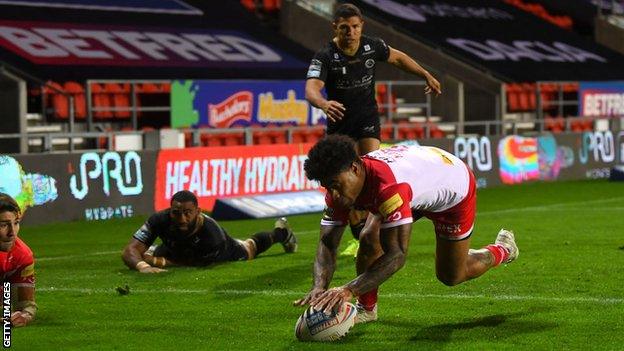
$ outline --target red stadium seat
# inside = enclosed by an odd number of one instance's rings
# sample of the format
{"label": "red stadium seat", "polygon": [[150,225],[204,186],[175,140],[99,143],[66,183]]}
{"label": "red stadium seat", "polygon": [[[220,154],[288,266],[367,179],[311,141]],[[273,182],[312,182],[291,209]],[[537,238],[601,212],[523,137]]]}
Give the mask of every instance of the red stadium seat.
{"label": "red stadium seat", "polygon": [[281,129],[279,130],[275,130],[270,132],[272,136],[274,144],[286,144],[287,142],[287,130],[285,129]]}
{"label": "red stadium seat", "polygon": [[61,94],[54,94],[52,97],[52,104],[54,111],[54,116],[57,118],[65,119],[69,118],[69,103],[68,99],[65,95]]}
{"label": "red stadium seat", "polygon": [[324,128],[313,127],[307,131],[307,133],[305,136],[305,141],[308,143],[315,143],[323,137],[325,133]]}
{"label": "red stadium seat", "polygon": [[252,135],[254,144],[273,144],[273,132],[269,131],[259,130],[254,130]]}
{"label": "red stadium seat", "polygon": [[244,145],[245,143],[244,132],[239,132],[241,133],[225,133],[221,134],[221,138],[223,142],[223,145],[228,146]]}
{"label": "red stadium seat", "polygon": [[202,146],[220,146],[224,145],[222,140],[220,136],[220,134],[210,133],[205,133],[200,135],[200,141]]}
{"label": "red stadium seat", "polygon": [[424,138],[425,134],[425,130],[421,125],[417,123],[413,123],[405,121],[399,122],[398,133],[398,138],[401,140],[415,140]]}
{"label": "red stadium seat", "polygon": [[106,83],[104,85],[104,89],[111,97],[113,104],[113,108],[122,108],[126,110],[117,110],[113,111],[114,117],[119,118],[128,118],[131,116],[130,105],[130,88],[128,84],[124,84]]}
{"label": "red stadium seat", "polygon": [[92,114],[96,118],[108,119],[113,117],[113,112],[109,109],[112,107],[112,103],[111,96],[105,91],[103,86],[99,84],[91,84],[92,104],[93,108],[100,108],[104,110],[96,111]]}
{"label": "red stadium seat", "polygon": [[393,124],[389,123],[385,123],[381,125],[380,136],[382,142],[383,142],[394,139],[393,132]]}
{"label": "red stadium seat", "polygon": [[78,119],[84,119],[87,114],[86,103],[86,99],[84,87],[80,83],[69,81],[64,83],[63,87],[64,91],[72,96],[74,103],[74,116]]}
{"label": "red stadium seat", "polygon": [[306,133],[305,130],[301,129],[296,129],[298,130],[293,130],[292,135],[292,143],[305,143],[306,141],[306,136],[305,138]]}

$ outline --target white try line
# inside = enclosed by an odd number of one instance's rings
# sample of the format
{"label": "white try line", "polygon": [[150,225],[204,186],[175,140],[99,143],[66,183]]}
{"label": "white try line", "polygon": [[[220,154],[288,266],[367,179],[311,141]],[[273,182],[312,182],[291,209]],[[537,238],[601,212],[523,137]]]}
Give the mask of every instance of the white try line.
{"label": "white try line", "polygon": [[[619,304],[624,303],[624,298],[574,297],[557,297],[522,295],[498,295],[464,294],[428,294],[406,293],[380,293],[381,299],[410,299],[414,300],[427,299],[477,300],[514,301],[532,301],[562,303],[584,303],[607,304]],[[145,294],[202,294],[233,295],[237,296],[244,295],[269,296],[280,297],[289,297],[295,299],[303,297],[306,293],[302,291],[282,290],[220,290],[192,289],[184,289],[170,288],[160,289],[156,288],[147,290],[143,289],[134,289],[130,288],[130,293]],[[61,292],[95,294],[111,294],[116,293],[115,289],[64,288],[46,287],[41,288],[37,288],[37,292]]]}
{"label": "white try line", "polygon": [[49,261],[62,260],[80,258],[91,256],[109,255],[116,254],[121,255],[122,250],[120,249],[121,250],[111,251],[105,251],[88,253],[76,255],[57,256],[45,257],[39,257],[35,256],[35,261],[39,262],[42,261]]}
{"label": "white try line", "polygon": [[[521,207],[501,210],[489,211],[477,211],[477,216],[498,214],[525,211],[529,212],[533,211],[552,210],[558,207],[573,206],[594,204],[605,203],[624,200],[624,197],[616,197],[614,198],[602,199],[577,202],[570,202],[553,204],[541,206]],[[116,251],[107,251],[88,253],[76,255],[45,257],[37,257],[36,261],[49,261],[82,258],[91,256],[95,256],[117,254],[121,254],[121,250]],[[590,210],[595,211],[599,210],[616,211],[620,211],[623,207],[609,207],[601,208],[581,206],[582,207],[570,208],[568,210]],[[319,229],[314,230],[300,231],[295,231],[295,235],[300,235],[319,234]]]}
{"label": "white try line", "polygon": [[605,203],[613,202],[618,201],[624,201],[624,197],[617,197],[613,198],[582,201],[568,202],[539,206],[535,206],[514,208],[500,210],[488,211],[477,211],[477,216],[484,215],[491,215],[507,213],[513,212],[528,211],[536,211],[553,209],[559,207],[572,206],[587,205]]}

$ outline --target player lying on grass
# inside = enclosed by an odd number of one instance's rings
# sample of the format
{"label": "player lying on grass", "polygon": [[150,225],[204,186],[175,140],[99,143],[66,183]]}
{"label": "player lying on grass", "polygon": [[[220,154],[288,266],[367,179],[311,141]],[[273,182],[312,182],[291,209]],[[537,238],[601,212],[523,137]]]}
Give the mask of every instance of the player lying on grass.
{"label": "player lying on grass", "polygon": [[[476,189],[474,175],[461,160],[446,151],[434,147],[412,146],[399,146],[378,150],[361,157],[357,156],[354,141],[346,136],[330,135],[317,143],[309,152],[304,166],[308,179],[319,181],[327,190],[325,214],[321,221],[320,238],[315,261],[313,287],[305,297],[295,302],[295,306],[309,304],[316,309],[329,311],[335,306],[356,297],[358,301],[357,323],[377,320],[377,288],[403,266],[406,259],[413,221],[425,216],[433,221],[436,235],[436,273],[439,280],[447,285],[452,286],[477,277],[499,264],[512,262],[519,254],[512,231],[501,229],[494,243],[478,250],[470,250],[470,239],[473,229],[476,205]],[[336,265],[336,252],[348,218],[348,211],[353,208],[369,210],[373,215],[369,217],[360,237],[359,257],[367,264],[357,267],[358,276],[346,284],[328,290]]]}
{"label": "player lying on grass", "polygon": [[[192,192],[186,191],[180,191],[173,195],[170,208],[153,214],[134,235],[123,251],[122,258],[126,265],[143,273],[157,273],[165,271],[164,267],[172,265],[203,266],[219,262],[243,260],[250,260],[265,251],[275,243],[281,243],[285,251],[289,253],[295,252],[297,248],[297,241],[286,219],[282,217],[276,221],[274,229],[270,232],[260,232],[255,234],[249,239],[243,241],[230,237],[222,227],[212,218],[201,212],[196,196]],[[150,247],[159,236],[163,244]]]}
{"label": "player lying on grass", "polygon": [[18,327],[25,326],[34,320],[37,310],[37,306],[35,302],[35,287],[34,264],[33,254],[29,247],[18,237],[20,227],[21,211],[18,204],[13,198],[6,194],[0,192],[0,273],[3,279],[2,292],[4,293],[5,284],[9,283],[11,289],[12,313],[10,319],[13,326]]}

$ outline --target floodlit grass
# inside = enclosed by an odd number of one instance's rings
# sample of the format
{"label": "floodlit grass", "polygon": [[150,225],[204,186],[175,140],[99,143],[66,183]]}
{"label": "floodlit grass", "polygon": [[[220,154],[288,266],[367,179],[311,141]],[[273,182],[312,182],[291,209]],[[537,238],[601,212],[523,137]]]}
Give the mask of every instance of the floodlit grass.
{"label": "floodlit grass", "polygon": [[[579,181],[575,182],[541,183],[479,190],[477,224],[472,240],[473,248],[492,242],[501,227],[514,229],[520,249],[519,259],[510,265],[498,267],[479,278],[454,287],[447,287],[436,280],[434,270],[434,235],[431,223],[424,218],[415,224],[407,265],[380,288],[379,321],[355,326],[345,338],[333,344],[301,343],[293,337],[294,324],[303,309],[290,306],[292,301],[302,296],[311,285],[311,272],[318,236],[319,214],[290,217],[300,243],[297,254],[284,254],[278,244],[256,260],[223,264],[207,268],[175,268],[161,275],[145,275],[126,269],[120,258],[120,251],[145,218],[137,218],[96,223],[80,222],[22,228],[21,235],[37,256],[37,301],[40,307],[36,322],[29,327],[13,330],[12,348],[25,350],[330,350],[621,350],[624,345],[624,184],[604,181]],[[246,238],[254,231],[271,228],[273,220],[222,222],[233,237]],[[341,257],[333,285],[341,284],[353,278],[355,271],[352,257]],[[121,297],[114,288],[128,284],[131,294]]]}

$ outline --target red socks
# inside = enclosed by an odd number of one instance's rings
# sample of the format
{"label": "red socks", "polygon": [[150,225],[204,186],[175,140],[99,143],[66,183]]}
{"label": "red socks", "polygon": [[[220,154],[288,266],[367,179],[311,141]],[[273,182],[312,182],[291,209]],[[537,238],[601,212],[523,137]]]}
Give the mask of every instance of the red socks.
{"label": "red socks", "polygon": [[374,289],[357,297],[357,299],[359,304],[361,305],[367,310],[372,311],[375,306],[377,302],[378,296],[378,289],[376,288]]}
{"label": "red socks", "polygon": [[491,252],[494,257],[494,263],[493,265],[494,267],[499,265],[507,259],[509,255],[508,251],[501,245],[499,244],[492,244],[487,246],[484,248]]}

